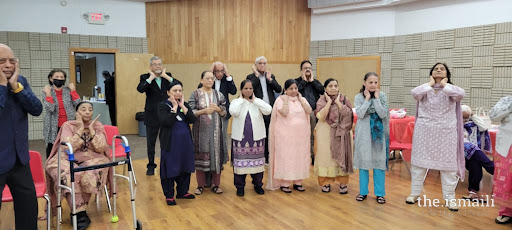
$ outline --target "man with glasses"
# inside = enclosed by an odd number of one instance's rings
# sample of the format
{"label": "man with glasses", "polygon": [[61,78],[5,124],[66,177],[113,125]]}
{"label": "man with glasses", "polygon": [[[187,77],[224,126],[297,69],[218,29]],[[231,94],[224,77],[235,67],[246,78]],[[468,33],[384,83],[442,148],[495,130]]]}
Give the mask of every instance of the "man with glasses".
{"label": "man with glasses", "polygon": [[[219,62],[215,62],[211,65],[210,69],[215,76],[214,89],[218,91],[223,95],[226,100],[227,115],[223,119],[223,133],[224,137],[227,137],[227,132],[228,122],[231,116],[229,112],[229,104],[230,106],[229,94],[234,95],[237,93],[237,89],[232,77],[229,73],[226,64]],[[211,187],[211,176],[210,172],[206,172],[206,183],[205,187]],[[224,143],[227,147],[227,138],[225,138]],[[203,87],[202,86],[201,82],[198,87],[199,88]]]}
{"label": "man with glasses", "polygon": [[[324,94],[324,88],[322,84],[318,80],[314,79],[311,62],[309,60],[305,60],[300,63],[301,76],[295,79],[298,85],[298,89],[300,93],[308,102],[314,112],[316,108],[316,103],[320,97],[320,96]],[[310,113],[311,138],[311,152],[312,164],[314,164],[314,130],[316,125],[317,119],[314,113]]]}
{"label": "man with glasses", "polygon": [[34,184],[30,168],[29,160],[28,131],[28,118],[27,113],[33,116],[39,116],[42,112],[42,104],[32,91],[27,79],[19,74],[19,61],[14,55],[13,51],[6,45],[0,43],[0,151],[0,201],[2,196],[2,192],[6,184],[8,185],[14,200],[15,220],[15,228],[20,229],[37,230],[37,222],[38,206]]}
{"label": "man with glasses", "polygon": [[[251,80],[253,88],[253,92],[255,96],[261,99],[272,106],[274,105],[276,98],[274,93],[281,93],[282,88],[279,84],[275,79],[275,76],[271,73],[271,69],[269,66],[267,69],[267,59],[263,56],[259,56],[261,57],[256,58],[255,63],[252,67],[253,73],[247,76],[247,79]],[[267,137],[265,141],[265,155],[267,164],[269,155],[268,150],[268,131],[270,123],[271,115],[264,115],[264,120],[266,128]]]}
{"label": "man with glasses", "polygon": [[146,93],[146,98],[144,114],[144,123],[146,127],[147,139],[147,147],[148,161],[146,175],[154,175],[154,170],[157,166],[154,161],[155,155],[155,145],[158,134],[161,127],[158,116],[158,104],[163,101],[167,100],[168,97],[167,92],[167,88],[171,82],[178,80],[173,78],[171,73],[165,71],[166,69],[162,67],[162,61],[159,57],[155,56],[150,59],[150,64],[148,73],[140,75],[140,82],[136,89],[141,93]]}

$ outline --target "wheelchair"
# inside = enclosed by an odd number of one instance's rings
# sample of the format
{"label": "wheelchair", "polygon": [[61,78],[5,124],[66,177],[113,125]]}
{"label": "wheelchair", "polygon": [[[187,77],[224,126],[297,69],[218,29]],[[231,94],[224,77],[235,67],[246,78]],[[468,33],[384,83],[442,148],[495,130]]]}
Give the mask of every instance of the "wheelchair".
{"label": "wheelchair", "polygon": [[[112,141],[114,147],[116,139],[120,139],[124,142],[122,144],[126,153],[126,159],[115,161],[115,154],[112,154],[112,161],[108,163],[81,167],[74,167],[75,159],[73,149],[70,143],[64,142],[60,143],[58,151],[58,172],[61,172],[61,160],[60,162],[61,147],[66,145],[67,149],[66,152],[70,166],[71,187],[66,186],[61,184],[61,180],[59,180],[57,195],[57,229],[59,229],[62,222],[62,208],[61,204],[62,194],[61,188],[70,191],[72,200],[71,211],[73,230],[77,230],[77,221],[75,201],[75,173],[85,171],[98,169],[112,167],[113,171],[113,179],[112,183],[113,195],[113,214],[111,220],[112,224],[118,222],[119,218],[117,215],[116,202],[117,200],[116,177],[127,179],[129,183],[131,205],[134,230],[142,230],[142,222],[136,218],[135,200],[134,185],[133,187],[134,175],[132,172],[132,164],[130,156],[130,148],[126,137],[115,135]],[[126,163],[128,167],[128,176],[115,173],[115,166],[121,165],[125,165]]]}

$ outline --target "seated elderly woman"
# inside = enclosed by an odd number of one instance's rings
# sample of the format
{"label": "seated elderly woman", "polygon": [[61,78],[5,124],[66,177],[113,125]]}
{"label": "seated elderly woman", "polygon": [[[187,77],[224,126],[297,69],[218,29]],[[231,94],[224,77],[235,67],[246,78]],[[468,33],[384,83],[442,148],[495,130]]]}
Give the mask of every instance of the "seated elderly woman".
{"label": "seated elderly woman", "polygon": [[466,105],[462,105],[461,108],[464,121],[464,150],[466,161],[466,168],[469,172],[468,180],[469,184],[468,188],[469,192],[468,196],[463,196],[463,198],[477,201],[485,201],[478,194],[480,183],[483,176],[482,171],[482,166],[489,174],[494,175],[494,163],[488,158],[484,152],[490,152],[491,150],[490,136],[487,130],[491,128],[486,125],[482,119],[477,116],[473,115],[470,107]]}
{"label": "seated elderly woman", "polygon": [[[76,108],[76,120],[72,120],[65,122],[62,126],[55,143],[67,142],[72,145],[75,157],[75,167],[87,166],[101,164],[110,162],[110,156],[106,155],[107,144],[104,127],[100,122],[96,121],[99,116],[92,120],[93,112],[93,104],[87,101],[81,101]],[[101,195],[101,192],[105,184],[111,181],[111,168],[98,169],[75,173],[75,201],[77,217],[77,229],[86,229],[91,222],[87,215],[86,209],[92,193]],[[56,204],[56,192],[58,188],[58,184],[57,180],[61,180],[62,185],[71,186],[69,163],[67,159],[67,154],[61,151],[61,173],[57,171],[58,164],[57,153],[59,144],[55,144],[46,163],[46,170],[49,192],[51,196],[54,209]],[[68,205],[72,204],[70,191],[66,190],[62,190],[62,194],[67,199]]]}

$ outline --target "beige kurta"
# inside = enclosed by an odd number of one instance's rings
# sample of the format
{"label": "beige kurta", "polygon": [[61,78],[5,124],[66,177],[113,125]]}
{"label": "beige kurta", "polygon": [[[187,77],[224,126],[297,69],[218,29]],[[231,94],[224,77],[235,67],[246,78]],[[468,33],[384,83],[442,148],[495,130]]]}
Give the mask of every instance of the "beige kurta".
{"label": "beige kurta", "polygon": [[333,159],[332,156],[330,147],[331,145],[330,137],[331,127],[327,124],[325,120],[318,120],[315,130],[315,152],[314,171],[315,175],[322,177],[327,177],[348,176],[349,174],[343,171],[338,162]]}

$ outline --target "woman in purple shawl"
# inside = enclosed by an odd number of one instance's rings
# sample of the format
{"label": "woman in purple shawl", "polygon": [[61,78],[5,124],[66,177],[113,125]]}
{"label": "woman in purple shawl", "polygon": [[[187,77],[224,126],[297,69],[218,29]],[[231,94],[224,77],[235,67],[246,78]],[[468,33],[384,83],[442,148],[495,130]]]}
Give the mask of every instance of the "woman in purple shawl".
{"label": "woman in purple shawl", "polygon": [[411,193],[406,199],[406,203],[410,204],[414,204],[420,196],[423,189],[423,182],[428,169],[432,169],[439,170],[441,174],[442,190],[444,199],[449,210],[454,211],[458,211],[458,205],[455,199],[455,190],[459,177],[464,181],[465,165],[463,142],[463,122],[460,103],[466,93],[462,88],[452,85],[451,80],[451,75],[447,65],[443,63],[436,63],[430,71],[430,82],[419,86],[415,88],[411,91],[413,97],[417,102],[416,120],[413,138],[411,158]]}

